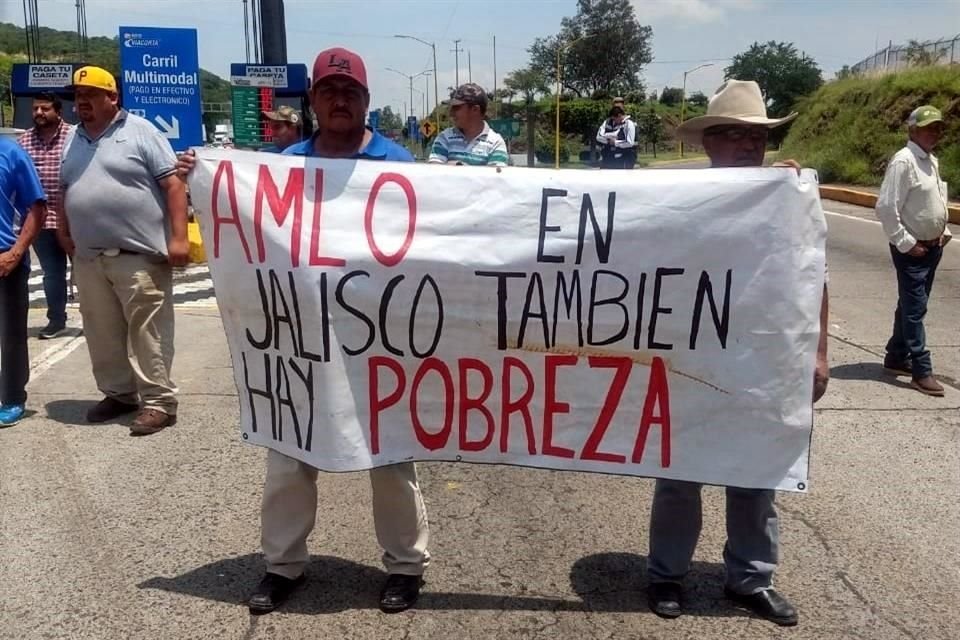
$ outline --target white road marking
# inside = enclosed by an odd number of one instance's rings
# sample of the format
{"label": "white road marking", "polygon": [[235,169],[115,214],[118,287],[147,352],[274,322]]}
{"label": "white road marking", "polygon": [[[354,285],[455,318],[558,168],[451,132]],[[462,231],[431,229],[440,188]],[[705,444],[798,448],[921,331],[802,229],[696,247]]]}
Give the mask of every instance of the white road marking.
{"label": "white road marking", "polygon": [[825,214],[836,216],[848,219],[872,224],[877,225],[881,225],[880,221],[842,213],[832,211],[824,210]]}
{"label": "white road marking", "polygon": [[33,362],[30,371],[31,381],[34,381],[41,376],[52,367],[72,353],[72,352],[85,343],[85,338],[81,335],[77,335],[64,342],[50,347],[41,353]]}

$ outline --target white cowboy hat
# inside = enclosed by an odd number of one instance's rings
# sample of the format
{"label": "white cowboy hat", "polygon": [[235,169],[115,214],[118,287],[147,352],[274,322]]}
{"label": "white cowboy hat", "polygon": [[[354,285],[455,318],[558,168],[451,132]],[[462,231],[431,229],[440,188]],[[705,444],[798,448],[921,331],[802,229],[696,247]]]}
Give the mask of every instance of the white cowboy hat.
{"label": "white cowboy hat", "polygon": [[703,132],[710,127],[720,125],[761,125],[771,129],[793,120],[798,114],[794,112],[783,118],[773,119],[767,117],[766,105],[757,82],[751,81],[728,80],[721,85],[710,99],[706,115],[693,118],[682,123],[677,129],[677,135],[685,142],[699,144],[702,140]]}

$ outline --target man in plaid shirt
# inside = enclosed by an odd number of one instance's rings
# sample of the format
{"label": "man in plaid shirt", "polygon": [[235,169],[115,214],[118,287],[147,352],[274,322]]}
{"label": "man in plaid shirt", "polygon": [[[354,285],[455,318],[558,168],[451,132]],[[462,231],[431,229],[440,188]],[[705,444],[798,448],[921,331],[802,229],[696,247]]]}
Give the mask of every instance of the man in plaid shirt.
{"label": "man in plaid shirt", "polygon": [[48,324],[39,334],[39,339],[51,339],[61,334],[66,328],[67,278],[67,257],[57,239],[58,216],[62,215],[62,194],[60,182],[60,169],[64,148],[73,128],[61,118],[62,101],[54,93],[39,93],[33,100],[33,118],[35,126],[20,136],[19,142],[32,159],[39,175],[43,189],[47,196],[47,211],[42,230],[33,243],[43,272],[43,284],[47,307]]}

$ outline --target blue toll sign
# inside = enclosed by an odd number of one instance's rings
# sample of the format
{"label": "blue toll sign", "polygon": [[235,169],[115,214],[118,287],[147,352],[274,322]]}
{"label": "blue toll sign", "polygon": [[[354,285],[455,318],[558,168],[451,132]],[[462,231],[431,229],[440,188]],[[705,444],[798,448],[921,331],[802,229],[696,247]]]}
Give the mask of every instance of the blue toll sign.
{"label": "blue toll sign", "polygon": [[127,110],[152,122],[170,142],[177,152],[203,143],[200,83],[197,41],[197,31],[193,29],[121,26],[119,32],[120,38],[122,102]]}

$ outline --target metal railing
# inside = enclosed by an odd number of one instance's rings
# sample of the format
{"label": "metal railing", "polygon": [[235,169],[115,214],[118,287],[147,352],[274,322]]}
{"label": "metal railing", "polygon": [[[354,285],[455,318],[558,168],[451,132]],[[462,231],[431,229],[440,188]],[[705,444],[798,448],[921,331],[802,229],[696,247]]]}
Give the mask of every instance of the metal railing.
{"label": "metal railing", "polygon": [[[905,44],[894,45],[890,43],[887,47],[864,59],[851,67],[852,73],[860,75],[891,72],[904,69],[910,66],[908,55],[909,45]],[[930,53],[935,59],[935,64],[941,65],[960,64],[960,33],[953,37],[936,40],[930,40],[919,43],[924,51]]]}

